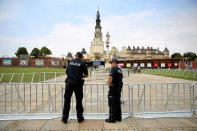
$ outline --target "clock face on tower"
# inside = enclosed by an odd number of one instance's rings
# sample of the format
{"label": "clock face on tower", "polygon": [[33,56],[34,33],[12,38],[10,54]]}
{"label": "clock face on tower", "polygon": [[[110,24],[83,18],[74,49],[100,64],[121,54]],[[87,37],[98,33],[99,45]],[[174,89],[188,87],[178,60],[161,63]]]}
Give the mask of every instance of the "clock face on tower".
{"label": "clock face on tower", "polygon": [[98,32],[96,32],[95,36],[96,38],[100,38],[101,36],[102,35]]}

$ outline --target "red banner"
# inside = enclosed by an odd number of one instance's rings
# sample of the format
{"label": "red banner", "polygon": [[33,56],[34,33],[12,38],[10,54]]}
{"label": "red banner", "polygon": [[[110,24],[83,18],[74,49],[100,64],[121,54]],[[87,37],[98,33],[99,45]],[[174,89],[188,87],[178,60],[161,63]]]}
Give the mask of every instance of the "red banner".
{"label": "red banner", "polygon": [[168,67],[172,67],[172,63],[168,63]]}
{"label": "red banner", "polygon": [[178,63],[174,63],[174,67],[177,68],[178,67]]}
{"label": "red banner", "polygon": [[156,67],[158,67],[158,63],[154,63],[154,67],[158,68]]}

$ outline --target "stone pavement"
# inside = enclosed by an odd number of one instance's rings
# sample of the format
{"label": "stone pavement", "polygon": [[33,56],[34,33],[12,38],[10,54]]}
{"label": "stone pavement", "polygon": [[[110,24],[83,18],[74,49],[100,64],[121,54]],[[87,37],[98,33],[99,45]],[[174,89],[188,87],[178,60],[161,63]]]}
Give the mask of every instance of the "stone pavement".
{"label": "stone pavement", "polygon": [[[173,78],[161,76],[152,75],[139,73],[134,74],[130,74],[128,77],[126,72],[123,78],[123,83],[151,83],[162,82],[160,83],[165,82],[187,82],[185,83],[191,82],[195,82],[193,81],[187,80],[175,78]],[[87,78],[86,83],[106,83],[107,81],[108,73],[106,72],[98,72],[100,73],[95,73],[95,75]]]}
{"label": "stone pavement", "polygon": [[[94,130],[98,131],[119,130],[130,130],[128,131],[137,130],[152,130],[156,131],[167,130],[172,130],[177,131],[182,130],[186,131],[190,130],[193,131],[197,131],[197,116],[192,116],[194,117],[186,118],[142,118],[132,117],[124,119],[122,122],[112,123],[107,123],[103,121],[105,120],[86,120],[82,123],[78,124],[77,120],[70,120],[68,124],[63,124],[60,120],[60,118],[55,119],[41,120],[27,120],[5,121],[0,121],[0,130],[7,130],[11,131],[20,130],[44,130],[42,131],[49,130]],[[169,78],[161,76],[157,76],[142,74],[133,74],[128,77],[124,77],[123,81],[125,82],[123,83],[142,83],[163,82],[193,82],[191,81],[183,80],[181,79]],[[105,79],[94,79],[88,78],[87,83],[103,83],[107,80]],[[107,78],[107,74],[104,74],[106,79]],[[103,76],[103,73],[99,75]]]}
{"label": "stone pavement", "polygon": [[8,131],[6,130],[13,131],[17,130],[20,131],[24,130],[33,131],[39,130],[43,131],[54,130],[52,131],[71,130],[73,131],[78,130],[85,130],[83,131],[92,130],[98,131],[119,130],[126,130],[130,131],[139,130],[146,130],[155,131],[170,130],[177,131],[181,130],[186,131],[196,131],[197,129],[197,118],[195,115],[194,117],[188,118],[145,118],[147,119],[141,118],[132,117],[124,119],[122,122],[111,123],[107,123],[103,121],[105,120],[86,120],[82,123],[78,123],[77,120],[70,120],[68,124],[64,124],[62,123],[60,118],[49,120],[27,120],[7,121],[0,121],[0,130],[3,130]]}

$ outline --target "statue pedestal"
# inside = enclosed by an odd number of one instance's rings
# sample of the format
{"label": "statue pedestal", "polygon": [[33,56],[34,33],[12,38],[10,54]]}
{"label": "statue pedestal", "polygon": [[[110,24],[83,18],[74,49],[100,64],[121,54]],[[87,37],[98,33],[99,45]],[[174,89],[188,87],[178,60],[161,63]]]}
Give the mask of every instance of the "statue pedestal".
{"label": "statue pedestal", "polygon": [[109,63],[109,59],[106,59],[105,65],[105,69],[107,69],[111,68],[111,64]]}

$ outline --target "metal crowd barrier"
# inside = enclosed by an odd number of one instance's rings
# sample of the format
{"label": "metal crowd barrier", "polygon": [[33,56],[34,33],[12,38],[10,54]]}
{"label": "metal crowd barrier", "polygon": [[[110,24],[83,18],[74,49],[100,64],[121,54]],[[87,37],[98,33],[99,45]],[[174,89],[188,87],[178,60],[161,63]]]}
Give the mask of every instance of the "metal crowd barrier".
{"label": "metal crowd barrier", "polygon": [[[66,76],[65,72],[35,72],[31,73],[0,73],[0,83],[45,83],[64,82],[66,78]],[[104,80],[108,77],[109,73],[109,71],[99,70],[94,70],[90,72],[90,78],[89,76],[86,80],[88,81],[97,80]],[[124,70],[123,68],[123,73],[124,77],[128,76],[127,70]]]}
{"label": "metal crowd barrier", "polygon": [[142,72],[146,74],[161,75],[175,76],[178,77],[193,78],[197,78],[197,71],[193,70],[192,71],[188,70],[171,69],[143,69]]}
{"label": "metal crowd barrier", "polygon": [[[122,112],[130,115],[134,115],[138,113],[153,113],[162,112],[166,113],[171,112],[189,112],[195,114],[197,110],[197,83],[147,83],[145,84],[124,84],[122,91],[122,95],[121,99],[122,105]],[[22,83],[24,84],[16,83],[4,83],[0,85],[0,116],[4,114],[45,114],[62,113],[63,104],[65,87],[61,84],[51,83]],[[107,96],[108,92],[108,85],[104,83],[98,84],[85,84],[83,89],[84,95],[83,102],[84,110],[84,114],[90,114],[92,113],[97,114],[102,113],[107,114],[109,110],[108,109],[108,100]],[[75,110],[76,102],[74,94],[71,101],[71,108],[70,113],[72,114],[76,113],[76,108]]]}
{"label": "metal crowd barrier", "polygon": [[197,96],[197,84],[195,83],[150,83],[148,84],[131,84],[128,92],[129,100],[129,114],[140,113],[145,113],[149,112],[153,113],[164,112],[162,113],[175,112],[190,112],[194,114],[196,113],[197,109],[197,102],[196,104]]}
{"label": "metal crowd barrier", "polygon": [[[65,89],[64,85],[60,84],[52,83],[21,83],[23,84],[17,83],[4,83],[0,85],[0,93],[1,91],[0,100],[0,114],[17,114],[38,113],[60,113],[62,112],[64,97],[64,93]],[[108,88],[107,84],[85,84],[83,88],[83,94],[84,96],[83,101],[84,109],[84,113],[108,113],[108,97],[107,99]],[[76,112],[75,105],[76,107],[76,102],[74,92],[71,101],[71,107],[70,111],[71,113],[75,113]]]}
{"label": "metal crowd barrier", "polygon": [[0,83],[31,83],[40,82],[38,83],[45,82],[62,82],[64,81],[66,76],[65,73],[66,72],[35,72],[31,73],[0,73]]}
{"label": "metal crowd barrier", "polygon": [[33,83],[35,84],[27,83],[20,84],[14,83],[7,83],[9,84],[4,83],[0,85],[1,94],[0,97],[1,102],[0,103],[0,111],[1,113],[10,114],[14,114],[33,113],[44,113],[49,112],[47,113],[53,112],[57,112],[62,110],[63,100],[63,85],[50,83],[51,84],[39,83]]}
{"label": "metal crowd barrier", "polygon": [[[89,77],[85,80],[92,80],[90,81],[95,80],[93,81],[98,80],[104,80],[108,78],[110,71],[111,70],[96,70],[94,69],[89,71]],[[123,77],[125,77],[129,76],[129,75],[131,72],[131,70],[126,68],[122,68]]]}
{"label": "metal crowd barrier", "polygon": [[107,71],[102,70],[98,70],[92,69],[94,70],[89,71],[89,78],[88,76],[87,80],[92,80],[90,81],[95,80],[105,80],[108,76],[109,72]]}

